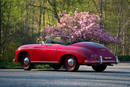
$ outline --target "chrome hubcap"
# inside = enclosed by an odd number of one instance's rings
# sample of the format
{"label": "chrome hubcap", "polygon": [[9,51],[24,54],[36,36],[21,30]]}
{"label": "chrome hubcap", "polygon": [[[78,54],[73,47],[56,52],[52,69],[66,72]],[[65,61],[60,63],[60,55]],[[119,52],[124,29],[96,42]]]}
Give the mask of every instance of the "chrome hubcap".
{"label": "chrome hubcap", "polygon": [[68,64],[69,66],[73,66],[74,62],[73,58],[69,58],[71,59],[68,59]]}
{"label": "chrome hubcap", "polygon": [[29,63],[29,58],[27,57],[25,57],[24,62],[25,65],[28,65]]}

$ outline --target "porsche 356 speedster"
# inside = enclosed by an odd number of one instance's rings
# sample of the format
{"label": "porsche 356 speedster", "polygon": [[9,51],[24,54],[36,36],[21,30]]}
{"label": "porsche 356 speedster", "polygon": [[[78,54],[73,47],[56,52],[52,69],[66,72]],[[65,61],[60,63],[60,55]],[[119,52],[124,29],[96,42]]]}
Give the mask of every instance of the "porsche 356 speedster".
{"label": "porsche 356 speedster", "polygon": [[24,69],[26,70],[30,70],[34,64],[48,64],[53,68],[56,70],[60,69],[62,65],[67,71],[76,71],[78,70],[80,65],[85,65],[92,66],[93,69],[97,72],[101,72],[105,70],[107,66],[115,64],[119,63],[118,62],[118,58],[106,47],[105,46],[98,43],[92,42],[79,42],[71,44],[66,44],[65,42],[61,42],[58,36],[58,40],[57,40],[54,38],[50,39],[44,43],[40,44],[32,44],[20,46],[16,51],[15,58],[12,60],[15,62],[20,62]]}

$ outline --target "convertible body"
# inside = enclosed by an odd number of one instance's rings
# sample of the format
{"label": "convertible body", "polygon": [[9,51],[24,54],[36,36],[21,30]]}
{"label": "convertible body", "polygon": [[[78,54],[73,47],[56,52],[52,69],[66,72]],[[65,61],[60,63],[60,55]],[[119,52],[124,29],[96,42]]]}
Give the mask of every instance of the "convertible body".
{"label": "convertible body", "polygon": [[[80,42],[69,45],[55,44],[32,44],[20,46],[16,51],[15,57],[14,61],[17,62],[21,62],[21,63],[25,70],[26,69],[30,69],[31,64],[49,64],[55,69],[60,69],[58,68],[62,65],[64,65],[67,70],[70,71],[76,71],[79,67],[79,65],[88,65],[93,67],[96,72],[97,71],[105,71],[103,70],[105,69],[99,70],[98,66],[107,68],[105,67],[108,65],[116,64],[118,63],[118,59],[109,49],[102,45],[97,43],[91,42]],[[94,67],[98,68],[98,70],[97,69],[96,71]]]}

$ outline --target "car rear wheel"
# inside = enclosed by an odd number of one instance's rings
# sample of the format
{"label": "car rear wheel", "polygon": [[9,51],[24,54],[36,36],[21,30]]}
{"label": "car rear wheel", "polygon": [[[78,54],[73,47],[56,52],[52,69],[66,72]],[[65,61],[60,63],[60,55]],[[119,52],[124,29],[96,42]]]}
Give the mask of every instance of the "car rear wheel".
{"label": "car rear wheel", "polygon": [[107,65],[101,64],[97,65],[93,65],[92,68],[97,72],[103,72],[107,67]]}
{"label": "car rear wheel", "polygon": [[61,65],[59,64],[51,64],[50,67],[51,67],[55,70],[57,70],[61,68]]}
{"label": "car rear wheel", "polygon": [[79,69],[79,65],[75,56],[68,56],[65,58],[64,65],[65,69],[68,71],[77,71]]}
{"label": "car rear wheel", "polygon": [[31,68],[31,64],[30,59],[28,55],[23,55],[22,58],[21,64],[25,71],[26,70],[31,70],[32,66]]}

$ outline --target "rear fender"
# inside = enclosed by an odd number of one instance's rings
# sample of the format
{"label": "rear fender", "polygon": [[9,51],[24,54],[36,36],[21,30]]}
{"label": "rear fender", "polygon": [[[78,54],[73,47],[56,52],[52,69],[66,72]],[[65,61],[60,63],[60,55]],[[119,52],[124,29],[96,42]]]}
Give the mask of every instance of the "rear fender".
{"label": "rear fender", "polygon": [[72,51],[74,52],[69,53],[71,52],[66,52],[66,53],[61,55],[59,58],[59,63],[63,64],[64,60],[66,57],[67,56],[72,55],[76,57],[78,63],[81,63],[79,64],[83,63],[86,57],[83,53],[80,53],[76,51]]}

